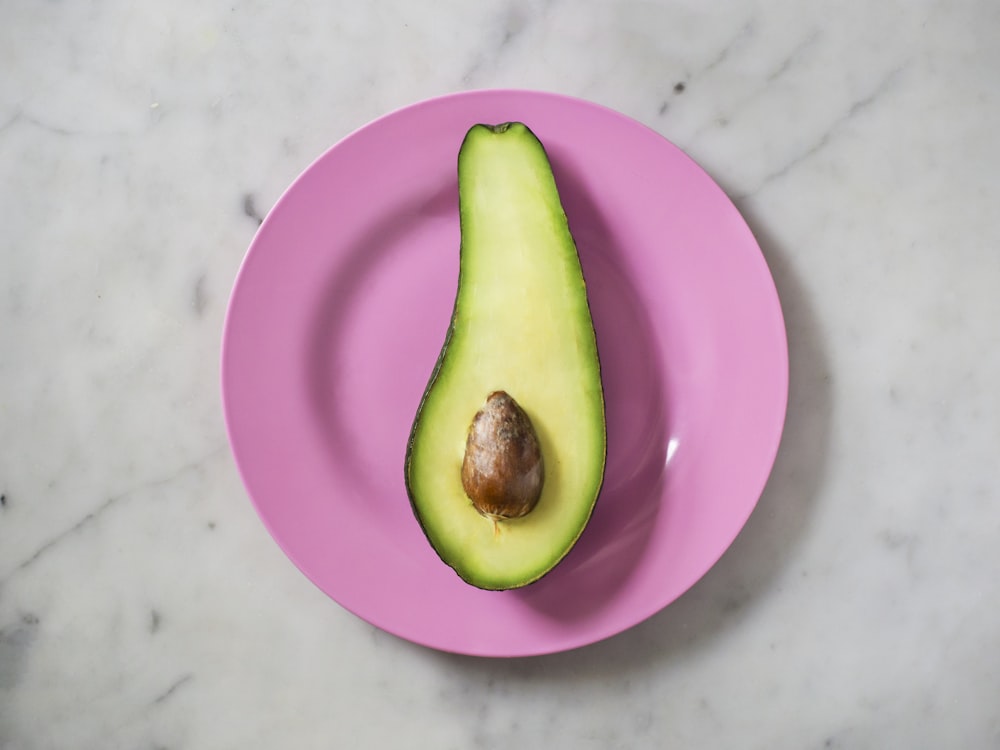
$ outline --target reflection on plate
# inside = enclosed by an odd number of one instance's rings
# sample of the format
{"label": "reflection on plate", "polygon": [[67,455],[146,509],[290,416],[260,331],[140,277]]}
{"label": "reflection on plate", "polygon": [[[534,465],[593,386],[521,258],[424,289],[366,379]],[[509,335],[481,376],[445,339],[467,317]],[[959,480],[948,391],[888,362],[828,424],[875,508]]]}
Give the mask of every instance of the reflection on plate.
{"label": "reflection on plate", "polygon": [[[486,656],[532,655],[574,648],[620,632],[668,605],[704,574],[732,542],[754,507],[772,466],[783,426],[787,392],[787,347],[779,302],[764,259],[742,218],[718,186],[679,149],[635,121],[588,102],[536,91],[472,91],[422,102],[373,121],[326,152],[297,179],[267,217],[248,251],[232,294],[224,335],[222,365],[224,408],[232,448],[251,499],[268,529],[290,558],[321,589],[350,611],[390,633],[437,649]],[[607,404],[608,460],[604,486],[590,524],[569,556],[544,579],[519,591],[485,592],[466,585],[434,555],[411,511],[402,479],[408,430],[448,326],[458,272],[457,151],[471,124],[524,120],[546,145],[581,257],[596,328]]]}

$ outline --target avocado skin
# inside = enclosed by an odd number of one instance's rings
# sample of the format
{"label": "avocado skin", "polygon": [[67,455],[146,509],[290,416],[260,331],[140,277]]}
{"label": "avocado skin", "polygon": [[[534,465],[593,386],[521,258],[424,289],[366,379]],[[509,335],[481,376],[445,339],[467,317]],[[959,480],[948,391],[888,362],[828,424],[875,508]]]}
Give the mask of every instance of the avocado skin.
{"label": "avocado skin", "polygon": [[[461,292],[465,278],[465,263],[460,263],[456,288],[455,303],[443,343],[417,407],[407,442],[404,463],[404,480],[411,509],[426,539],[442,561],[469,585],[485,590],[500,591],[520,588],[537,582],[553,571],[574,546],[589,522],[603,486],[606,457],[606,421],[603,388],[599,392],[602,427],[604,431],[600,463],[600,472],[593,494],[593,500],[588,506],[577,534],[551,564],[528,575],[499,582],[482,578],[455,561],[449,561],[435,543],[434,534],[423,514],[411,480],[414,453],[425,408],[448,361],[461,312]],[[496,135],[521,133],[533,143],[548,166],[549,162],[544,146],[527,125],[513,120],[493,125],[480,123],[471,127],[463,140],[458,160],[460,166],[463,152],[481,130]],[[593,364],[599,383],[601,368],[599,353],[595,345],[593,353]],[[462,189],[462,170],[459,166],[459,212],[464,224]],[[575,251],[576,246],[566,218],[563,212],[564,230]],[[460,257],[464,257],[467,252],[465,232],[463,230],[460,246]],[[590,310],[586,295],[584,282],[584,303],[589,317]],[[588,318],[593,336],[592,318]],[[474,507],[469,499],[469,508]]]}

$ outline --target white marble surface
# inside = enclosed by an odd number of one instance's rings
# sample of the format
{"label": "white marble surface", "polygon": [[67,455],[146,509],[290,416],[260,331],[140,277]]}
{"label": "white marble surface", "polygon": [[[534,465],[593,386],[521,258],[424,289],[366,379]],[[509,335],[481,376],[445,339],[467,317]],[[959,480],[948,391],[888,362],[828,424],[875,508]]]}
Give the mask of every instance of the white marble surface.
{"label": "white marble surface", "polygon": [[[0,29],[0,741],[2,750],[397,747],[984,748],[1000,748],[1000,356],[997,345],[1000,314],[1000,5],[990,0],[892,3],[518,1],[499,3],[130,2],[9,0]],[[759,509],[721,563],[679,602],[625,634],[579,651],[529,660],[482,660],[439,654],[385,635],[330,602],[289,564],[251,510],[224,440],[217,369],[226,295],[260,216],[315,155],[370,118],[426,96],[491,85],[542,88],[590,98],[646,122],[692,154],[736,198],[772,266],[788,319],[792,385],[786,440]]]}

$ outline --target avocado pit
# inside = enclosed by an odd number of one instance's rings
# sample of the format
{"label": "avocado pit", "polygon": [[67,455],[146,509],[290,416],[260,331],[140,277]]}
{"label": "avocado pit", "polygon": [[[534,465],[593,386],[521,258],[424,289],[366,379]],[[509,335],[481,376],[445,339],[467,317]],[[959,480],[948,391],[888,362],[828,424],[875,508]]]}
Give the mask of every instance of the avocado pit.
{"label": "avocado pit", "polygon": [[469,430],[461,473],[463,489],[478,512],[493,521],[523,517],[534,509],[540,496],[544,480],[544,464],[538,438],[530,419],[517,402],[503,390],[492,392],[481,409],[476,413]]}

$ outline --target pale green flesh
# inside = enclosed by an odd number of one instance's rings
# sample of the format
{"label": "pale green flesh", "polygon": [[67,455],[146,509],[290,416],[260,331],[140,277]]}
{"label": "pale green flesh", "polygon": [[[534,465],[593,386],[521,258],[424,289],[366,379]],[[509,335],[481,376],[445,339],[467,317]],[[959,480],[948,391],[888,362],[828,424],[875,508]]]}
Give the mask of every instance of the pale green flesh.
{"label": "pale green flesh", "polygon": [[[606,445],[603,395],[595,337],[579,260],[544,149],[527,127],[515,123],[500,132],[482,125],[471,129],[459,155],[460,218],[462,239],[459,287],[448,339],[414,424],[406,465],[407,487],[418,519],[435,550],[463,579],[481,588],[504,589],[528,584],[548,572],[572,547],[588,521],[603,479]],[[488,395],[495,390],[507,391],[528,414],[540,439],[546,477],[538,505],[526,517],[494,523],[476,511],[461,484],[461,467],[470,423]]]}

